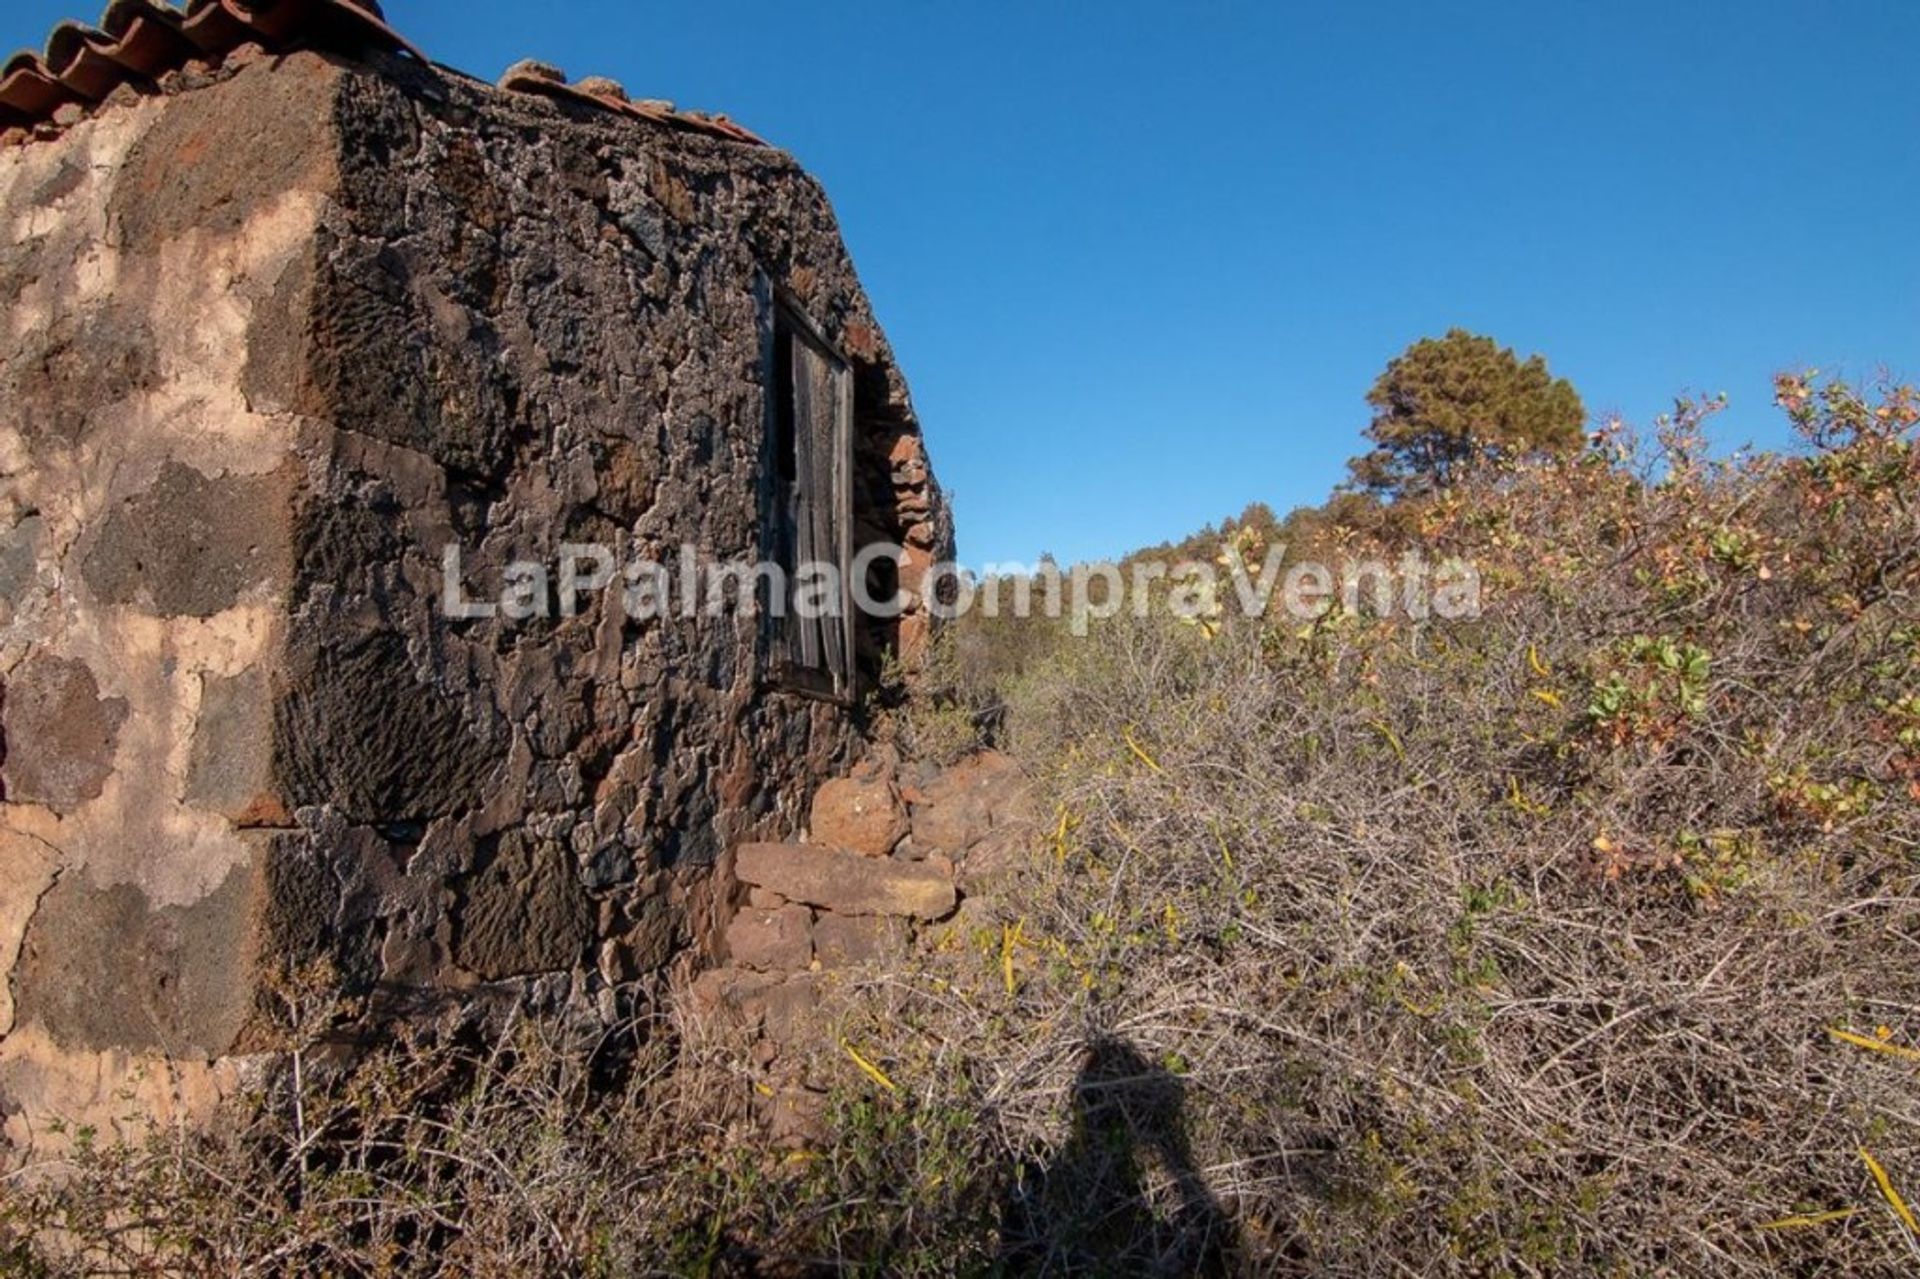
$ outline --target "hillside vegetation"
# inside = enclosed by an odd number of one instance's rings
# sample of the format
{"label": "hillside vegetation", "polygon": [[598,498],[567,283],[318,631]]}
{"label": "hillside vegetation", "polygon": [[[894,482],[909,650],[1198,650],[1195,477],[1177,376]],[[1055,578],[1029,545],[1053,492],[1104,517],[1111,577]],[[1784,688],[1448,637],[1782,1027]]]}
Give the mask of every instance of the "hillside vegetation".
{"label": "hillside vegetation", "polygon": [[1420,623],[1335,612],[1315,624],[1231,623],[1211,642],[1196,628],[1116,619],[1085,644],[1062,641],[1011,690],[1008,732],[1022,754],[1047,766],[1062,817],[1050,890],[1007,908],[1036,965],[1018,1062],[996,1074],[1001,1090],[1020,1077],[1061,1005],[1100,1034],[1123,1036],[1181,1080],[1195,1164],[1239,1221],[1242,1249],[1304,1273],[1911,1274],[1920,1238],[1898,1195],[1920,1192],[1920,547],[1914,397],[1782,378],[1776,394],[1808,446],[1800,456],[1708,461],[1701,430],[1714,405],[1683,405],[1645,445],[1613,427],[1574,454],[1500,467],[1362,534],[1317,526],[1313,554],[1378,555],[1383,536],[1476,561],[1486,584],[1481,621]]}
{"label": "hillside vegetation", "polygon": [[[1224,617],[1216,627],[1122,614],[1078,640],[1052,622],[962,621],[947,634],[945,696],[890,713],[902,744],[950,755],[984,730],[1024,761],[1043,797],[1030,861],[923,942],[914,964],[849,984],[817,1049],[836,1086],[827,1143],[810,1151],[768,1150],[745,1119],[737,1045],[723,1030],[670,1013],[588,1056],[525,1025],[499,1039],[397,1049],[353,1070],[288,1082],[227,1138],[86,1149],[64,1181],[16,1180],[0,1193],[0,1259],[58,1274],[77,1255],[125,1273],[348,1274],[921,1273],[1471,1275],[1900,1275],[1920,1264],[1920,1022],[1920,405],[1905,388],[1874,394],[1789,376],[1776,389],[1806,446],[1792,455],[1710,460],[1701,431],[1712,406],[1682,405],[1648,442],[1611,427],[1577,448],[1477,465],[1468,479],[1389,507],[1352,503],[1249,532],[1246,543],[1299,535],[1319,557],[1384,555],[1411,543],[1479,565],[1484,615],[1444,623],[1336,610],[1317,620]],[[292,1045],[326,1014],[290,1000]]]}

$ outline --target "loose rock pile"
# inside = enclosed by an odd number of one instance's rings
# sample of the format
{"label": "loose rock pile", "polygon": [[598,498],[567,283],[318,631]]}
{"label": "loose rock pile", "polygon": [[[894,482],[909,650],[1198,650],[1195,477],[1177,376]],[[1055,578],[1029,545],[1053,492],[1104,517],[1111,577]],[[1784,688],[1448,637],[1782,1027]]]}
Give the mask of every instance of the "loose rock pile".
{"label": "loose rock pile", "polygon": [[1009,869],[1028,846],[1034,829],[1028,786],[1012,759],[983,751],[945,770],[879,757],[816,792],[804,842],[743,844],[733,851],[737,910],[725,933],[728,962],[697,977],[690,994],[698,1013],[736,1019],[756,1037],[753,1056],[758,1114],[777,1143],[800,1145],[816,1139],[828,1081],[814,1076],[803,1047],[817,1039],[823,997],[837,981],[902,960],[925,928],[954,918],[966,899]]}

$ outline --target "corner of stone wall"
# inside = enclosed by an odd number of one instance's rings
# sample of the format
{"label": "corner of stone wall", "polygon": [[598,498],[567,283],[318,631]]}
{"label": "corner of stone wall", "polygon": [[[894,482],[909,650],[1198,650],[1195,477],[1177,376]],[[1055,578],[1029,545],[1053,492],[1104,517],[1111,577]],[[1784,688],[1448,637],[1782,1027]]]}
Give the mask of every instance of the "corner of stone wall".
{"label": "corner of stone wall", "polygon": [[231,1086],[269,956],[261,932],[271,828],[293,822],[262,771],[294,563],[292,516],[306,479],[297,449],[305,303],[315,227],[338,179],[329,121],[341,72],[325,59],[299,53],[280,60],[237,56],[221,69],[176,73],[165,94],[116,102],[58,137],[0,152],[0,295],[10,303],[0,338],[0,458],[0,893],[0,1100],[14,1144],[44,1141],[48,1116],[111,1126],[132,1109],[159,1116],[201,1111]]}
{"label": "corner of stone wall", "polygon": [[556,562],[562,543],[603,540],[623,556],[665,554],[684,540],[720,558],[753,554],[762,420],[752,278],[768,264],[808,295],[859,371],[862,535],[905,545],[909,615],[868,642],[914,658],[930,632],[922,598],[928,566],[951,555],[951,530],[910,402],[817,187],[781,153],[577,115],[449,78],[428,93],[411,79],[301,54],[247,60],[79,124],[58,140],[0,151],[0,286],[12,323],[0,333],[0,472],[0,1104],[18,1141],[44,1116],[110,1120],[129,1088],[149,1115],[196,1114],[239,1084],[245,1055],[271,1047],[260,997],[288,969],[324,963],[367,1007],[366,1027],[452,1008],[526,1007],[604,1024],[627,1016],[674,972],[723,953],[737,844],[795,835],[813,790],[865,749],[849,708],[773,693],[761,681],[751,626],[732,616],[635,623],[600,598],[572,616],[523,624],[447,615],[443,552],[458,548],[467,587],[484,599],[516,560]]}

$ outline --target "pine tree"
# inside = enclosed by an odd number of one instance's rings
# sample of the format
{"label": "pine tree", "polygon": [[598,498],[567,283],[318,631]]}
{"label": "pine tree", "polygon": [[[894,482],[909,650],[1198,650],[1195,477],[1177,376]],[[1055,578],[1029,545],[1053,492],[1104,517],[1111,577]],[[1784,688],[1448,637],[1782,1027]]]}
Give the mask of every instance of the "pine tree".
{"label": "pine tree", "polygon": [[1535,355],[1524,361],[1492,339],[1455,328],[1439,339],[1421,339],[1391,361],[1367,397],[1376,414],[1365,435],[1377,447],[1351,463],[1352,487],[1391,500],[1425,495],[1458,483],[1487,463],[1538,453],[1570,450],[1580,445],[1586,414],[1579,396],[1568,380],[1553,378],[1543,358]]}

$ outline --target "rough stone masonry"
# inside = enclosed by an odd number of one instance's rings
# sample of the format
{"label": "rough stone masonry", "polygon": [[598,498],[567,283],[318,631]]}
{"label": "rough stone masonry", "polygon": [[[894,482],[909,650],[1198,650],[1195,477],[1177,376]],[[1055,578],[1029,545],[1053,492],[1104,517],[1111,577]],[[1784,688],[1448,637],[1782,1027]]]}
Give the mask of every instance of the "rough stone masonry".
{"label": "rough stone masonry", "polygon": [[[0,154],[0,1094],[11,1143],[41,1140],[49,1117],[198,1113],[230,1090],[264,1040],[263,1005],[275,976],[324,958],[374,1021],[485,1000],[612,1019],[651,976],[711,952],[732,912],[734,846],[792,837],[813,788],[864,753],[856,705],[770,686],[751,616],[634,620],[595,596],[577,617],[531,622],[449,619],[439,607],[443,547],[457,543],[473,580],[582,541],[663,558],[686,542],[719,559],[754,559],[765,522],[766,282],[789,295],[853,369],[855,535],[908,545],[903,587],[952,545],[907,395],[817,186],[784,151],[485,85],[393,55],[350,58],[245,45],[8,136]],[[870,681],[888,649],[912,652],[927,634],[924,608],[861,629],[859,659]]]}

